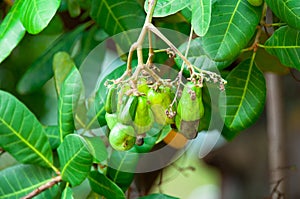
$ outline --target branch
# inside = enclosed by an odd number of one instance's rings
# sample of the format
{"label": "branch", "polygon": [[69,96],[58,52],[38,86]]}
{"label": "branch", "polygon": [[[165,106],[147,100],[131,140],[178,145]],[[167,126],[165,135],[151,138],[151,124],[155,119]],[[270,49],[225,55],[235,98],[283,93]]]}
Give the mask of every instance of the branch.
{"label": "branch", "polygon": [[59,176],[61,175],[57,176],[51,179],[52,180],[42,185],[36,189],[32,191],[32,192],[21,198],[22,199],[28,199],[32,198],[37,195],[46,190],[47,189],[51,188],[53,186],[58,183],[62,180],[61,176]]}

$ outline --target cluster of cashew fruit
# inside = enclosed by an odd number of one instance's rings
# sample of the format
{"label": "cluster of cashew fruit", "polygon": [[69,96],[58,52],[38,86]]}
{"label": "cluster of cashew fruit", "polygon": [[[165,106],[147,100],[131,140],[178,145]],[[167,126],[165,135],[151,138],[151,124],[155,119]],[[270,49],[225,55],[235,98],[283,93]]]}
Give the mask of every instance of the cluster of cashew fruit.
{"label": "cluster of cashew fruit", "polygon": [[[202,87],[191,82],[187,82],[183,87],[181,92],[176,92],[177,88],[173,86],[160,85],[154,84],[148,84],[145,79],[140,79],[137,84],[135,89],[128,84],[116,85],[114,84],[109,86],[105,106],[106,113],[105,117],[107,125],[110,130],[109,137],[109,141],[112,147],[117,150],[122,151],[131,149],[135,144],[139,145],[143,145],[143,139],[152,127],[155,122],[161,125],[170,125],[180,133],[184,135],[188,139],[192,139],[196,137],[198,132],[198,128],[201,118],[204,114],[204,109],[202,99]],[[179,97],[177,94],[181,93]]]}

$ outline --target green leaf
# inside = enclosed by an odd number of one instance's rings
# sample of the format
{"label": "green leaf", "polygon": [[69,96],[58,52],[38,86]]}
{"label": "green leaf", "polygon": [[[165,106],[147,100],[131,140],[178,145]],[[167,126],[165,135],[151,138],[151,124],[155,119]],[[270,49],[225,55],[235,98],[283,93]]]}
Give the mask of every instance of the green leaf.
{"label": "green leaf", "polygon": [[221,61],[230,60],[236,57],[244,47],[246,47],[248,43],[251,39],[254,34],[261,17],[261,13],[262,7],[256,7],[252,6],[245,0],[233,0],[229,1],[218,1],[213,4],[212,11],[211,21],[210,26],[207,33],[201,39],[202,46],[208,56],[212,59],[217,61]]}
{"label": "green leaf", "polygon": [[155,194],[146,195],[148,196],[139,197],[138,199],[179,199],[179,198],[171,196],[165,194],[153,193]]}
{"label": "green leaf", "polygon": [[1,23],[0,26],[0,63],[6,58],[17,45],[21,40],[24,36],[26,31],[20,20],[20,13],[21,15],[20,9],[21,5],[20,7],[22,1],[16,1],[12,7],[9,12]]}
{"label": "green leaf", "polygon": [[74,115],[76,107],[83,89],[83,84],[81,78],[81,76],[69,54],[65,52],[58,52],[54,57],[53,65],[54,75],[58,96],[58,124],[59,128],[60,140],[62,142],[64,137],[69,134],[73,133],[75,129],[74,120]]}
{"label": "green leaf", "polygon": [[73,199],[73,193],[72,189],[68,186],[67,185],[62,193],[61,198],[62,199]]}
{"label": "green leaf", "polygon": [[267,5],[268,5],[275,14],[278,17],[284,21],[291,26],[295,28],[300,29],[300,23],[299,25],[300,17],[300,2],[297,0],[288,0],[290,1],[282,0],[266,0]]}
{"label": "green leaf", "polygon": [[29,111],[27,107],[10,94],[4,91],[0,91],[0,134],[1,138],[0,141],[0,145],[3,149],[11,154],[15,158],[19,161],[23,163],[30,163],[53,168],[56,172],[57,169],[53,166],[53,160],[51,148],[48,139],[42,126],[34,115]]}
{"label": "green leaf", "polygon": [[280,62],[285,65],[300,70],[300,58],[299,60],[300,54],[300,31],[294,29],[287,26],[285,26],[276,30],[272,36],[266,41],[265,46],[267,52],[279,58]]}
{"label": "green leaf", "polygon": [[104,175],[96,171],[92,171],[89,176],[88,179],[91,187],[93,191],[101,195],[102,195],[108,199],[125,199],[125,196],[123,192],[117,185]]}
{"label": "green leaf", "polygon": [[[266,96],[266,85],[263,73],[259,70],[255,63],[249,59],[242,62],[233,70],[229,74],[226,79],[228,83],[225,87],[226,91],[226,95],[222,95],[220,98],[220,102],[221,106],[220,109],[224,111],[225,115],[222,116],[228,129],[232,131],[241,131],[249,127],[254,124],[260,115],[263,110],[265,102]],[[225,101],[226,99],[226,103],[221,103]]]}
{"label": "green leaf", "polygon": [[76,68],[75,64],[73,60],[68,53],[64,52],[58,52],[54,55],[53,62],[53,67],[54,75],[56,90],[59,96],[61,94],[61,90],[64,83],[70,74],[73,69]]}
{"label": "green leaf", "polygon": [[111,155],[108,165],[107,172],[107,177],[109,178],[119,186],[124,191],[126,191],[132,182],[134,177],[134,172],[139,158],[139,154],[137,153],[135,148],[132,149],[128,151],[116,151],[114,150]]}
{"label": "green leaf", "polygon": [[142,8],[136,0],[125,0],[121,1],[117,0],[93,0],[91,8],[91,16],[110,36],[114,35],[118,33],[122,33],[127,44],[133,44],[131,43],[137,39],[130,38],[130,35],[126,31],[131,29],[142,28],[145,18],[145,14]]}
{"label": "green leaf", "polygon": [[203,36],[207,33],[211,19],[211,15],[212,9],[211,0],[193,0],[191,1],[192,13],[192,18],[191,23],[195,32],[197,35],[202,37]]}
{"label": "green leaf", "polygon": [[[155,9],[153,15],[153,17],[163,17],[174,14],[179,11],[183,9],[189,5],[190,1],[188,0],[158,0],[156,4]],[[148,0],[146,0],[144,6],[145,9],[148,13]]]}
{"label": "green leaf", "polygon": [[86,141],[87,147],[91,155],[95,158],[97,162],[100,162],[107,159],[108,155],[108,153],[106,149],[106,147],[104,143],[101,138],[102,137],[96,136],[94,137],[84,137],[85,141]]}
{"label": "green leaf", "polygon": [[191,6],[188,6],[182,10],[180,11],[182,12],[180,12],[187,22],[191,23],[192,19],[192,13]]}
{"label": "green leaf", "polygon": [[[36,189],[42,185],[47,183],[51,181],[54,175],[53,171],[46,168],[39,167],[35,165],[15,165],[4,170],[0,171],[0,199],[20,198],[26,195],[35,189]],[[58,193],[58,186],[56,185],[51,188],[46,190],[37,196],[36,198],[49,198],[49,199],[57,197]]]}
{"label": "green leaf", "polygon": [[60,5],[60,0],[50,0],[52,1],[46,0],[25,0],[21,1],[22,2],[22,6],[21,13],[22,11],[21,19],[22,23],[28,32],[32,34],[36,34],[42,31],[49,23],[51,19],[52,19]]}
{"label": "green leaf", "polygon": [[90,170],[90,168],[92,164],[92,157],[89,152],[86,146],[85,140],[80,136],[75,134],[71,134],[67,136],[66,136],[62,144],[57,149],[59,157],[61,168],[61,173],[62,179],[68,182],[73,186],[79,185],[87,176]]}
{"label": "green leaf", "polygon": [[58,126],[48,126],[46,127],[45,128],[45,132],[49,140],[50,145],[52,149],[56,149],[59,146],[60,142],[59,130]]}
{"label": "green leaf", "polygon": [[58,52],[58,51],[62,51],[71,52],[74,43],[81,37],[84,30],[86,28],[90,25],[88,24],[83,24],[77,28],[73,31],[65,34],[60,37],[54,42],[50,46],[29,68],[18,83],[17,88],[18,92],[22,94],[27,94],[31,92],[35,91],[39,89],[53,76],[52,63],[54,54]]}
{"label": "green leaf", "polygon": [[[188,50],[187,58],[190,62],[192,64],[198,68],[211,71],[221,70],[225,68],[231,64],[234,60],[235,59],[233,59],[226,61],[220,61],[222,62],[215,61],[208,57],[201,46],[200,38],[197,38],[192,40],[190,44],[190,48]],[[187,48],[187,42],[184,42],[179,48],[179,49],[184,55]],[[180,57],[176,57],[175,59],[175,63],[176,63],[178,67],[181,67],[183,61]],[[186,68],[185,74],[189,74],[188,70]]]}

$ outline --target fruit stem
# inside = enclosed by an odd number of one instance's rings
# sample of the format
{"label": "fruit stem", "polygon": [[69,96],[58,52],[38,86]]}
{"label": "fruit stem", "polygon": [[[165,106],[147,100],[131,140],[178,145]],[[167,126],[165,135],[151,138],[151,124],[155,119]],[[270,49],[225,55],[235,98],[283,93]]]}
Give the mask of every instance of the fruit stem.
{"label": "fruit stem", "polygon": [[[192,38],[193,34],[193,27],[191,26],[190,34],[189,37],[185,53],[185,59],[188,55],[188,54]],[[191,69],[187,66],[190,72],[190,74],[191,76],[194,71],[193,67],[191,67]],[[183,71],[185,62],[182,62],[181,70],[180,70],[182,74]]]}
{"label": "fruit stem", "polygon": [[173,44],[173,43],[166,38],[153,24],[149,23],[147,24],[146,25],[149,30],[150,30],[159,37],[174,51],[184,62],[187,66],[190,71],[194,71],[194,70],[191,63],[188,60]]}

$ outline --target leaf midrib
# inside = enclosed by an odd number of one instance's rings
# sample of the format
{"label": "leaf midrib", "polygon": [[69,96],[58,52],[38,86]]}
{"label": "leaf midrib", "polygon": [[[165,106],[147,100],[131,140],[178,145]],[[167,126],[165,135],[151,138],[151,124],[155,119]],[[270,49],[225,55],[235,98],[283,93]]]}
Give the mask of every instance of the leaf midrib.
{"label": "leaf midrib", "polygon": [[23,193],[34,189],[41,186],[42,185],[47,183],[51,181],[53,179],[51,178],[49,179],[47,179],[36,184],[32,185],[29,187],[27,187],[18,191],[11,193],[6,195],[0,196],[0,199],[9,198],[9,197],[18,195]]}
{"label": "leaf midrib", "polygon": [[[231,26],[233,19],[237,12],[238,7],[242,0],[238,0],[238,1],[233,11],[230,19],[228,23],[228,25],[225,32],[223,38],[222,36],[222,40],[220,43],[222,46],[224,42],[225,44],[224,40],[227,36],[227,35],[229,32],[229,30]],[[216,54],[217,55],[219,54],[220,50],[224,50],[220,48],[218,48],[218,50]]]}
{"label": "leaf midrib", "polygon": [[77,158],[78,154],[85,148],[85,146],[81,146],[81,147],[73,156],[72,154],[72,158],[64,165],[62,172],[61,170],[61,176],[64,176],[64,173],[67,168],[68,166],[69,168],[69,166],[74,159]]}
{"label": "leaf midrib", "polygon": [[12,132],[25,144],[36,154],[48,165],[56,172],[59,170],[56,168],[55,167],[44,155],[33,146],[25,139],[13,128],[7,123],[6,122],[1,116],[0,118],[0,122],[1,122]]}
{"label": "leaf midrib", "polygon": [[15,4],[17,5],[14,5],[15,7],[12,8],[10,12],[11,12],[10,18],[8,19],[7,24],[4,29],[6,31],[3,31],[3,32],[0,36],[1,39],[5,33],[6,34],[7,33],[7,29],[13,20],[20,20],[18,21],[22,24],[23,28],[24,28],[23,24],[21,22],[19,17],[21,16],[18,16],[18,18],[14,17],[15,13],[17,13],[16,9],[17,10],[16,6],[17,8],[18,7],[21,1],[17,1]]}
{"label": "leaf midrib", "polygon": [[240,103],[238,107],[237,111],[236,111],[230,126],[232,126],[232,125],[237,118],[238,113],[239,113],[242,106],[244,99],[245,101],[245,96],[247,92],[248,85],[250,81],[252,67],[253,67],[254,60],[251,60],[250,65],[248,70],[248,74],[246,80],[245,87],[244,85],[243,93],[241,97]]}

